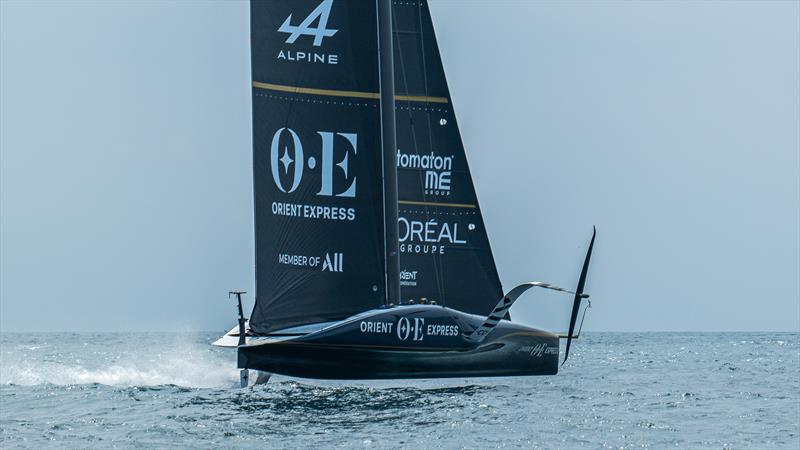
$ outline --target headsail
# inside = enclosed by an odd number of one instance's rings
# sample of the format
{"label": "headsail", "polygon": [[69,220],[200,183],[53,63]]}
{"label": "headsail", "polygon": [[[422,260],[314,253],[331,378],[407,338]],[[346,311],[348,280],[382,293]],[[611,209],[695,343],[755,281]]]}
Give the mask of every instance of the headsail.
{"label": "headsail", "polygon": [[424,297],[461,311],[487,315],[503,295],[460,135],[427,3],[422,0],[405,0],[394,4],[396,118],[398,147],[397,158],[399,191],[401,292],[404,299],[418,299]]}
{"label": "headsail", "polygon": [[340,319],[384,303],[385,277],[378,61],[376,3],[326,0],[274,0],[251,2],[251,43],[256,254],[256,304],[249,325],[256,334],[308,323]]}

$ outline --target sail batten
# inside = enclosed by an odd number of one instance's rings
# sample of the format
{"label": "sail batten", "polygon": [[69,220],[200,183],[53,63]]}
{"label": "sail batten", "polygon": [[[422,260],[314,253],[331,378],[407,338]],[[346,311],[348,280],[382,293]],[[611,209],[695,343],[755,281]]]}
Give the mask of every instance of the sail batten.
{"label": "sail batten", "polygon": [[[254,81],[253,86],[257,88],[274,91],[322,96],[345,97],[371,99],[380,99],[380,92],[367,92],[345,91],[307,87],[281,85]],[[395,95],[395,100],[400,101],[427,103],[449,103],[448,99],[444,97],[434,97],[422,95]]]}

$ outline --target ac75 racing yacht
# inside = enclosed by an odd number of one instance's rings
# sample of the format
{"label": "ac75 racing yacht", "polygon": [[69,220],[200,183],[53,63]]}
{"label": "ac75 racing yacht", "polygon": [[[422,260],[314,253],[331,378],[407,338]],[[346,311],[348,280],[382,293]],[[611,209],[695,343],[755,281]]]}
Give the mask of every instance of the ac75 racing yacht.
{"label": "ac75 racing yacht", "polygon": [[[322,379],[365,379],[547,375],[558,373],[559,338],[566,338],[566,362],[580,309],[594,240],[593,233],[575,292],[542,282],[524,283],[503,294],[464,150],[426,0],[286,0],[254,1],[250,1],[256,263],[256,301],[250,320],[244,318],[240,291],[234,293],[239,303],[239,325],[213,344],[237,349],[244,386],[251,370],[258,371],[258,382],[265,382],[271,373]],[[568,333],[564,336],[511,322],[508,308],[530,288],[548,289],[570,294],[573,301]]]}

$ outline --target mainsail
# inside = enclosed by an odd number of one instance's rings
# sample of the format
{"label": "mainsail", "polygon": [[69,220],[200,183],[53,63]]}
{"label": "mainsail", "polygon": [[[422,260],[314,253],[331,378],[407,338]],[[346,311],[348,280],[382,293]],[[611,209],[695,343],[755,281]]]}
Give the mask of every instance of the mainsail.
{"label": "mainsail", "polygon": [[321,0],[251,1],[251,43],[256,255],[256,303],[250,322],[251,331],[261,333],[303,324],[341,319],[384,304],[386,284],[381,155],[381,126],[376,2]]}
{"label": "mainsail", "polygon": [[[338,320],[393,301],[426,298],[465,312],[487,315],[502,293],[453,110],[427,4],[414,1],[393,2],[394,27],[378,27],[379,22],[389,24],[389,1],[299,0],[251,1],[251,43],[256,256],[256,301],[249,328],[258,335],[298,325]],[[392,117],[391,96],[380,97],[392,79],[380,76],[391,71],[392,58],[394,65],[395,121]],[[379,57],[379,40],[390,41],[395,40],[394,58]],[[396,155],[392,143],[395,130],[381,131],[396,126]],[[399,194],[399,219],[395,222],[398,204],[391,199]],[[392,231],[391,222],[399,226],[399,239]],[[397,187],[393,181],[394,162],[397,166]],[[395,249],[400,249],[400,270],[397,265]]]}
{"label": "mainsail", "polygon": [[487,315],[503,295],[460,135],[427,3],[421,0],[393,1],[395,45],[394,51],[395,91],[397,95],[396,128],[398,147],[396,157],[398,170],[400,243],[401,293],[405,300],[425,298],[464,312]]}

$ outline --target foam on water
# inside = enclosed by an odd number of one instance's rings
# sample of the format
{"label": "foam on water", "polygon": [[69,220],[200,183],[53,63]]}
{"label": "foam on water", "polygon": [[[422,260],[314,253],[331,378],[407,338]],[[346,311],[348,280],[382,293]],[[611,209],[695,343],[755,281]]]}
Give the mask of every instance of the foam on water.
{"label": "foam on water", "polygon": [[96,369],[88,369],[79,365],[71,365],[56,363],[24,363],[17,365],[9,364],[7,368],[0,369],[0,381],[4,384],[27,385],[35,385],[48,383],[59,385],[89,384],[94,383],[115,386],[148,386],[171,385],[200,388],[229,387],[238,381],[236,371],[229,368],[213,367],[202,361],[195,361],[190,363],[168,364],[161,363],[149,368],[138,367],[135,363],[124,363]]}
{"label": "foam on water", "polygon": [[88,384],[94,383],[113,386],[148,386],[171,385],[194,388],[230,387],[238,384],[238,374],[235,368],[235,353],[231,351],[219,351],[198,346],[197,335],[159,334],[152,337],[137,333],[113,336],[113,343],[102,345],[103,339],[89,334],[82,341],[65,346],[53,335],[28,336],[37,344],[9,342],[8,334],[0,345],[2,360],[0,367],[0,384],[29,386],[44,384],[65,385]]}

